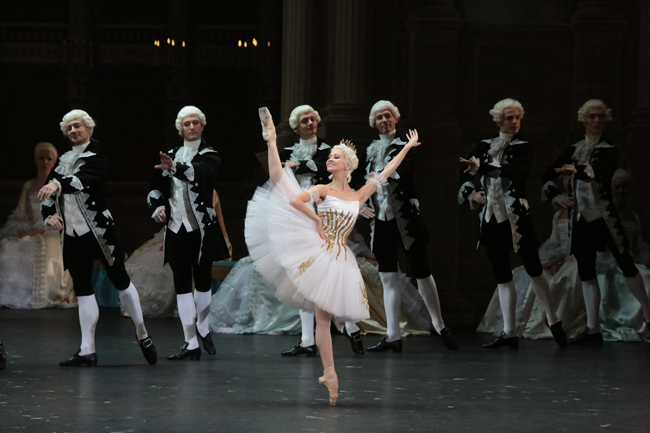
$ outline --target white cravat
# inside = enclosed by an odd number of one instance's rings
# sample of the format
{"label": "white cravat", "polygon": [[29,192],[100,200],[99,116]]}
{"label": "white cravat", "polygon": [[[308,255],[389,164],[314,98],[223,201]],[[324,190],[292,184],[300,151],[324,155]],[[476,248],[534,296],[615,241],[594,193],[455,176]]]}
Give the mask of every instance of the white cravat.
{"label": "white cravat", "polygon": [[289,160],[299,164],[303,161],[307,161],[306,165],[313,173],[296,174],[296,179],[303,190],[311,188],[314,183],[314,177],[318,169],[313,160],[313,158],[317,150],[317,144],[318,138],[315,136],[306,140],[301,139],[294,146]]}
{"label": "white cravat", "polygon": [[[75,194],[63,194],[64,207],[65,211],[65,231],[68,236],[81,236],[91,231],[75,198]],[[72,151],[67,153],[61,157],[64,169],[62,175],[66,176],[70,176],[74,174],[74,166],[80,155],[83,153],[90,143],[73,146]]]}
{"label": "white cravat", "polygon": [[[487,201],[485,219],[488,223],[494,215],[498,223],[502,223],[508,219],[507,207],[505,201],[501,177],[493,178],[486,176]],[[494,166],[501,167],[503,156],[505,150],[512,140],[513,134],[509,134],[500,132],[499,137],[492,140],[488,153],[491,158],[490,164]]]}
{"label": "white cravat", "polygon": [[[171,213],[168,226],[171,231],[177,233],[183,225],[188,233],[198,229],[199,227],[192,209],[188,194],[188,182],[172,176],[170,204],[170,208]],[[177,152],[174,159],[174,163],[184,163],[189,164],[194,157],[198,152],[198,148],[201,142],[201,139],[193,141],[184,141],[184,145]]]}
{"label": "white cravat", "polygon": [[[397,131],[395,129],[386,134],[380,134],[380,139],[371,145],[376,147],[376,152],[372,160],[373,170],[371,170],[378,174],[383,171],[387,163],[386,159],[386,151],[394,139]],[[389,221],[395,218],[394,212],[389,203],[390,188],[382,188],[377,191],[377,200],[379,204],[379,208],[377,214],[377,218],[382,221]]]}
{"label": "white cravat", "polygon": [[[577,211],[574,214],[577,221],[582,216],[588,223],[602,217],[602,213],[599,208],[597,199],[599,191],[599,187],[594,183],[581,180],[575,180],[575,195]],[[600,140],[601,135],[595,136],[585,136],[585,139],[577,144],[573,157],[578,165],[589,165],[591,154]]]}

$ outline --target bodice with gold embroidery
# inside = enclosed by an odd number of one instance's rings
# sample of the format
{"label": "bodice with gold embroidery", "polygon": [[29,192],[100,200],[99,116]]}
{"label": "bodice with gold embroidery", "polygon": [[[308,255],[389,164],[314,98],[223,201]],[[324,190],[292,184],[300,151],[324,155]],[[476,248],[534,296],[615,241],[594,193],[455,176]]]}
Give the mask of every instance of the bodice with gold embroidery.
{"label": "bodice with gold embroidery", "polygon": [[[345,260],[347,260],[349,249],[346,243],[347,239],[355,224],[359,211],[359,201],[346,201],[328,195],[323,202],[318,205],[318,215],[322,221],[322,227],[327,237],[327,239],[322,247],[327,249],[330,254],[336,254],[337,261],[342,252]],[[350,256],[354,258],[350,251]]]}

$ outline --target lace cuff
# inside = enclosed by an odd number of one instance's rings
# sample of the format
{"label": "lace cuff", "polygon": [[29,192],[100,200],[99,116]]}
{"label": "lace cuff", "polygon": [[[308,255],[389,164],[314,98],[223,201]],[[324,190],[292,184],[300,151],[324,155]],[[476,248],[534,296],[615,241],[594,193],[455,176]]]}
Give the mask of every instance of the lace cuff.
{"label": "lace cuff", "polygon": [[170,169],[163,169],[163,176],[168,177],[173,177],[173,176],[176,172],[176,164],[175,161]]}
{"label": "lace cuff", "polygon": [[311,198],[314,203],[318,202],[321,198],[320,193],[319,193],[317,188],[316,187],[312,187],[309,191]]}
{"label": "lace cuff", "polygon": [[477,174],[481,164],[479,159],[474,156],[473,156],[468,160],[472,161],[477,164],[477,168],[476,169],[469,172],[468,174],[472,176],[474,176]]}
{"label": "lace cuff", "polygon": [[164,222],[158,216],[158,214],[161,209],[165,209],[165,206],[158,206],[154,211],[151,216],[152,219],[157,222]]}
{"label": "lace cuff", "polygon": [[153,205],[152,200],[157,200],[161,198],[162,196],[162,192],[158,190],[153,190],[151,191],[150,191],[147,197],[147,203],[150,207],[151,206]]}
{"label": "lace cuff", "polygon": [[367,184],[371,183],[375,185],[377,189],[377,191],[380,191],[384,186],[388,185],[388,183],[385,178],[382,174],[378,174],[375,172],[369,174],[369,176],[366,182],[366,184]]}

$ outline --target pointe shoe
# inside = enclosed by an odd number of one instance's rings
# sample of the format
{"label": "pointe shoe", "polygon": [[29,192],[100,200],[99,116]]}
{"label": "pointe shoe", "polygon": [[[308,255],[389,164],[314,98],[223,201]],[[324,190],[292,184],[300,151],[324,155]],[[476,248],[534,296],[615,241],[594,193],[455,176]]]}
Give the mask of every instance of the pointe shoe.
{"label": "pointe shoe", "polygon": [[149,336],[141,340],[138,339],[136,334],[136,338],[143,354],[145,358],[150,365],[153,365],[157,363],[158,356],[157,355],[157,351],[154,345],[151,337]]}
{"label": "pointe shoe", "polygon": [[584,331],[574,338],[568,341],[569,344],[576,345],[580,345],[588,343],[592,343],[596,345],[603,345],[603,337],[601,332],[593,333],[589,333],[590,328],[586,327]]}
{"label": "pointe shoe", "polygon": [[566,333],[562,326],[562,321],[559,321],[552,325],[549,325],[547,320],[546,325],[551,331],[554,339],[559,346],[563,348],[567,346],[568,340]]}
{"label": "pointe shoe", "polygon": [[281,356],[294,356],[305,355],[308,357],[312,357],[317,355],[317,349],[316,345],[304,346],[301,345],[301,340],[295,346],[290,349],[281,352]]}
{"label": "pointe shoe", "polygon": [[387,340],[387,335],[385,335],[378,343],[373,346],[367,348],[367,351],[372,352],[385,352],[391,350],[395,353],[401,353],[403,347],[401,339],[389,342],[385,340]]}
{"label": "pointe shoe", "polygon": [[0,342],[0,370],[4,370],[6,366],[6,354],[2,342]]}
{"label": "pointe shoe", "polygon": [[503,331],[496,339],[489,343],[483,344],[483,348],[494,349],[502,347],[507,346],[511,349],[518,349],[518,336],[512,337],[505,337],[505,333]]}
{"label": "pointe shoe", "polygon": [[363,355],[365,353],[363,343],[361,339],[361,332],[360,330],[351,334],[348,333],[347,329],[344,329],[344,334],[350,341],[351,347],[354,353],[359,355]]}
{"label": "pointe shoe", "polygon": [[264,140],[268,142],[270,140],[276,138],[276,132],[272,117],[267,107],[262,107],[258,109],[259,115],[263,130],[262,131],[262,136]]}
{"label": "pointe shoe", "polygon": [[458,350],[458,346],[456,342],[452,339],[451,334],[451,329],[447,327],[446,327],[441,330],[441,331],[439,335],[441,338],[443,345],[449,350],[455,351]]}
{"label": "pointe shoe", "polygon": [[201,356],[201,351],[200,346],[194,349],[188,350],[187,348],[189,343],[185,342],[177,352],[173,355],[168,356],[167,359],[171,361],[182,360],[189,358],[191,360],[200,360]]}
{"label": "pointe shoe", "polygon": [[[324,386],[328,389],[329,397],[329,404],[333,406],[335,405],[338,398],[338,379],[333,367],[329,367],[324,370],[331,369],[333,373],[329,374],[324,371],[324,376],[319,377],[318,383]],[[327,374],[329,377],[326,377]]]}
{"label": "pointe shoe", "polygon": [[213,333],[211,329],[208,333],[207,333],[205,337],[201,336],[201,335],[197,328],[196,332],[200,339],[202,343],[204,349],[208,354],[212,354],[212,355],[216,354],[216,349],[213,342],[212,337]]}
{"label": "pointe shoe", "polygon": [[71,367],[84,366],[95,367],[98,362],[98,357],[96,353],[92,353],[85,355],[79,355],[81,348],[70,357],[66,360],[60,362],[58,366],[67,367]]}

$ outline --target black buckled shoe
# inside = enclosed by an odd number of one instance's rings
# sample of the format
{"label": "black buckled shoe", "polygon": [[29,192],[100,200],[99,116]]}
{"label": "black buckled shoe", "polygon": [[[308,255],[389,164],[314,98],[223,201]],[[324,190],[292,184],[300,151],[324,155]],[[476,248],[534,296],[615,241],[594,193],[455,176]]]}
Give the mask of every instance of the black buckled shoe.
{"label": "black buckled shoe", "polygon": [[392,350],[395,353],[401,353],[403,347],[401,339],[396,340],[391,342],[386,341],[388,335],[385,335],[378,343],[373,346],[367,348],[367,351],[372,352],[384,352]]}
{"label": "black buckled shoe", "polygon": [[551,331],[554,339],[557,344],[562,348],[567,347],[568,339],[566,333],[562,326],[562,321],[559,321],[553,325],[549,325],[547,320],[546,325]]}
{"label": "black buckled shoe", "polygon": [[213,333],[211,329],[204,338],[200,333],[197,328],[196,332],[199,337],[202,343],[203,348],[208,354],[212,354],[212,355],[216,354],[216,349],[213,342],[212,337]]}
{"label": "black buckled shoe", "polygon": [[439,335],[441,338],[443,345],[449,350],[455,351],[459,348],[456,342],[452,339],[451,334],[451,329],[447,327],[446,327],[441,330],[441,331]]}
{"label": "black buckled shoe", "polygon": [[153,343],[151,336],[149,336],[141,340],[138,340],[138,343],[145,358],[150,365],[153,365],[157,363],[158,356],[157,355],[157,351]]}
{"label": "black buckled shoe", "polygon": [[511,349],[518,349],[518,336],[506,338],[503,331],[496,339],[489,343],[483,344],[483,348],[494,349],[502,347],[507,346]]}
{"label": "black buckled shoe", "polygon": [[317,349],[316,345],[304,346],[301,345],[301,340],[295,346],[288,350],[281,352],[281,356],[294,356],[305,355],[309,357],[317,356]]}
{"label": "black buckled shoe", "polygon": [[96,353],[92,353],[87,355],[79,355],[80,349],[71,356],[71,357],[66,360],[60,362],[58,366],[67,367],[71,367],[84,366],[93,367],[97,365],[98,361],[98,357]]}
{"label": "black buckled shoe", "polygon": [[6,353],[3,345],[1,341],[0,344],[0,370],[4,370],[6,366]]}
{"label": "black buckled shoe", "polygon": [[344,334],[350,341],[351,346],[352,350],[355,354],[362,355],[365,353],[363,343],[361,339],[361,330],[348,335],[347,329],[344,329]]}
{"label": "black buckled shoe", "polygon": [[590,328],[586,328],[584,331],[574,338],[568,341],[569,344],[576,345],[580,345],[590,343],[597,345],[602,345],[603,341],[602,332],[593,333],[589,333]]}
{"label": "black buckled shoe", "polygon": [[188,350],[187,348],[189,343],[185,342],[177,352],[173,355],[168,356],[167,359],[171,361],[179,360],[183,360],[188,358],[191,360],[200,360],[201,356],[201,351],[200,346],[194,349]]}

